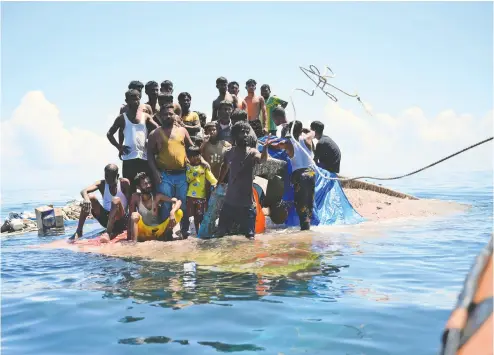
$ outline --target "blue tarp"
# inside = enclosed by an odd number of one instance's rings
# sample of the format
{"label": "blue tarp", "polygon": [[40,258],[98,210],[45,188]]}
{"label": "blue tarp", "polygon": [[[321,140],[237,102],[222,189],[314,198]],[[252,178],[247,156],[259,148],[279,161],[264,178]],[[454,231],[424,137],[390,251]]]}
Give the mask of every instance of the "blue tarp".
{"label": "blue tarp", "polygon": [[[336,175],[318,167],[318,172],[316,175],[316,181],[313,216],[311,224],[316,225],[356,224],[364,221],[364,218],[357,213],[348,200],[338,180],[328,180],[321,176],[321,174],[327,177],[336,177]],[[292,170],[290,159],[284,150],[269,149],[269,155],[274,158],[288,162],[287,176],[284,177],[285,186],[283,200],[290,204],[290,208],[286,225],[291,226],[299,226],[299,219],[293,204],[294,191],[290,181]],[[263,146],[258,144],[258,149],[262,152]],[[278,138],[274,142],[282,141],[284,139]],[[258,140],[264,143],[265,137]]]}

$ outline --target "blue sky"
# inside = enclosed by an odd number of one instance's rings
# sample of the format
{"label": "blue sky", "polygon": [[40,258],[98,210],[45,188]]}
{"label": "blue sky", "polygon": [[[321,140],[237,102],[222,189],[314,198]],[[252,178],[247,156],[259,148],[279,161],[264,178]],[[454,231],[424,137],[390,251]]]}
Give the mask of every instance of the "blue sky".
{"label": "blue sky", "polygon": [[[471,117],[470,126],[476,125],[493,110],[493,37],[492,3],[413,3],[407,2],[385,3],[195,3],[141,2],[109,3],[88,2],[60,3],[2,3],[2,64],[1,122],[12,121],[14,113],[27,93],[41,91],[44,99],[58,108],[58,120],[52,121],[75,134],[73,129],[89,131],[103,138],[124,99],[124,93],[130,80],[173,80],[176,95],[183,90],[192,94],[192,108],[211,115],[211,101],[216,97],[215,78],[223,76],[241,83],[241,94],[245,95],[245,80],[255,78],[259,85],[269,83],[274,94],[287,99],[294,87],[311,88],[311,84],[297,67],[312,64],[322,67],[327,63],[336,73],[335,84],[350,91],[357,91],[373,111],[399,120],[405,110],[415,107],[431,122],[443,112],[452,110],[461,129],[462,114]],[[307,121],[320,119],[336,132],[340,121],[331,121],[340,109],[356,116],[372,129],[374,122],[354,100],[341,95],[337,110],[328,108],[328,98],[319,94],[312,98],[296,92],[297,116]],[[28,143],[17,136],[10,139],[24,146],[32,143],[32,148],[17,157],[29,167],[32,162],[27,155],[42,148],[34,135]],[[343,146],[360,138],[339,132],[337,137]],[[356,161],[353,165],[348,154],[349,173],[363,173]],[[2,179],[9,181],[15,178],[14,170],[10,173],[2,169]],[[493,132],[472,132],[471,139],[479,133],[478,141]],[[43,169],[47,173],[63,167],[46,165]],[[100,168],[89,168],[91,176],[99,174]],[[44,116],[32,121],[28,121],[43,124]],[[110,152],[116,156],[116,149],[109,147]],[[41,154],[37,160],[50,158]],[[2,166],[6,159],[2,152]],[[453,133],[450,142],[456,141]]]}

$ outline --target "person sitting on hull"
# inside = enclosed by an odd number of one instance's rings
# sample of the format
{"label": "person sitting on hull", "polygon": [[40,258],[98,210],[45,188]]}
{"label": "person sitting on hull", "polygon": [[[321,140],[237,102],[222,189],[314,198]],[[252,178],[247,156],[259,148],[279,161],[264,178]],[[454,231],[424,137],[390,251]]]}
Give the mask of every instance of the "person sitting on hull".
{"label": "person sitting on hull", "polygon": [[[142,172],[136,175],[134,183],[139,189],[141,193],[134,193],[130,199],[129,208],[129,212],[131,220],[126,240],[140,242],[152,240],[160,240],[167,241],[172,240],[173,229],[182,219],[184,213],[180,209],[181,205],[181,201],[176,198],[171,198],[160,193],[153,193],[153,186],[150,178],[146,173]],[[163,221],[160,217],[159,209],[161,204],[166,203],[164,202],[173,204],[168,218]]]}
{"label": "person sitting on hull", "polygon": [[[101,242],[106,242],[125,231],[128,225],[128,216],[126,212],[130,195],[130,183],[128,179],[123,178],[119,178],[118,167],[114,164],[109,164],[104,168],[105,180],[100,180],[82,190],[81,194],[84,200],[82,206],[77,229],[73,236],[68,239],[73,242],[83,236],[83,228],[87,217],[91,213],[101,226],[105,228],[109,238],[105,237],[101,237]],[[93,192],[98,190],[103,197],[103,204],[102,206]]]}

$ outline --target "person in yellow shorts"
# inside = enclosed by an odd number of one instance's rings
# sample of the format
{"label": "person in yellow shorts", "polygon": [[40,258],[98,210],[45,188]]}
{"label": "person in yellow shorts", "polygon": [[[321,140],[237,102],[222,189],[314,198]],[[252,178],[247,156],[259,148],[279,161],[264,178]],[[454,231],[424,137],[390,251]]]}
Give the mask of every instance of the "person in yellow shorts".
{"label": "person in yellow shorts", "polygon": [[[151,180],[145,172],[137,173],[134,183],[142,192],[133,194],[129,203],[130,221],[127,238],[128,240],[141,242],[152,240],[173,240],[172,231],[176,224],[180,222],[183,216],[183,211],[180,209],[181,205],[181,201],[175,198],[171,198],[160,193],[154,195]],[[170,213],[169,218],[163,221],[159,216],[159,206],[165,202],[172,203],[172,207]]]}
{"label": "person in yellow shorts", "polygon": [[207,204],[207,188],[206,179],[210,183],[212,187],[216,187],[218,182],[210,168],[206,168],[201,165],[201,161],[200,148],[193,146],[188,149],[188,159],[190,163],[187,164],[186,175],[188,186],[187,197],[186,202],[187,206],[187,216],[194,216],[194,224],[196,229],[196,233],[198,233],[205,211]]}

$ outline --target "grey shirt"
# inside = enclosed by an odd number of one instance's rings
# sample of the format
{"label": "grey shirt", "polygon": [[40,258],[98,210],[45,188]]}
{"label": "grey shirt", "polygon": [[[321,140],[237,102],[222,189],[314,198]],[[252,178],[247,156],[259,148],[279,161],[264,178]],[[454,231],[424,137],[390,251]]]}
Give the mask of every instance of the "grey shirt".
{"label": "grey shirt", "polygon": [[224,163],[228,164],[229,170],[228,188],[225,198],[225,203],[234,206],[248,207],[252,206],[254,202],[252,189],[253,185],[253,172],[254,166],[260,162],[260,153],[257,149],[249,147],[243,150],[235,146],[225,153],[224,159]]}

